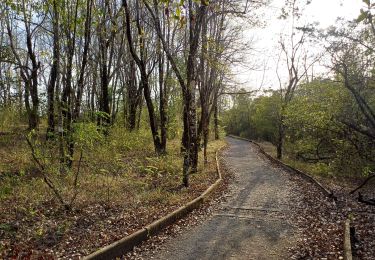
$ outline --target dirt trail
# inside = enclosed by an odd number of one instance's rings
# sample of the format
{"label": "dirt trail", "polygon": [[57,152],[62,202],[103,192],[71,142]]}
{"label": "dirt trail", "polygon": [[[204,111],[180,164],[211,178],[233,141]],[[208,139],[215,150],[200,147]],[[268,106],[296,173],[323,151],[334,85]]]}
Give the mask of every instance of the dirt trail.
{"label": "dirt trail", "polygon": [[229,148],[224,152],[223,157],[226,164],[234,173],[235,177],[229,188],[228,198],[210,218],[182,235],[166,243],[163,250],[153,257],[153,259],[256,259],[288,259],[288,248],[298,239],[298,233],[291,217],[291,208],[299,201],[293,189],[299,184],[292,181],[287,173],[273,167],[265,160],[259,156],[254,147],[246,141],[228,138]]}

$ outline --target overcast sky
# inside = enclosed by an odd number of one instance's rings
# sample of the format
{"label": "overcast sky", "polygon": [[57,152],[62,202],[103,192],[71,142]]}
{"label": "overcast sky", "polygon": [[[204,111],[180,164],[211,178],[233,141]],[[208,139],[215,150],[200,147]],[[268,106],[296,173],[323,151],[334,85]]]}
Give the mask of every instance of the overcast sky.
{"label": "overcast sky", "polygon": [[[254,39],[253,47],[256,51],[250,56],[246,58],[248,64],[253,64],[255,60],[257,64],[263,64],[258,71],[251,70],[238,66],[234,66],[235,78],[238,87],[243,87],[247,89],[256,89],[263,83],[264,88],[278,88],[279,84],[276,73],[276,65],[279,52],[278,47],[278,42],[281,33],[285,32],[286,28],[291,27],[277,17],[281,14],[281,9],[285,0],[272,0],[270,5],[256,11],[259,16],[268,23],[262,28],[248,29],[244,31],[243,40]],[[319,22],[319,28],[325,28],[334,25],[338,17],[341,17],[350,20],[357,18],[359,14],[360,9],[363,5],[362,0],[312,0],[311,4],[307,6],[303,14],[304,19],[304,23],[308,23]],[[323,66],[315,65],[314,70],[322,73],[324,69]],[[309,46],[309,51],[318,51],[317,46]],[[280,69],[280,75],[286,77],[285,70]]]}

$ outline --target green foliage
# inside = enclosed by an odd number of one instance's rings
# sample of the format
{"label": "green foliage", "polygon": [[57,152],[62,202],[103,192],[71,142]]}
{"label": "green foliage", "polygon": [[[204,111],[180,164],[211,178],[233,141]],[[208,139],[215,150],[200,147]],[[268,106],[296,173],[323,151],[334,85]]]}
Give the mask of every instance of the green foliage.
{"label": "green foliage", "polygon": [[95,115],[98,119],[99,120],[101,121],[110,119],[110,115],[107,113],[103,111],[99,111],[95,112]]}
{"label": "green foliage", "polygon": [[255,99],[252,104],[252,110],[253,112],[252,119],[255,130],[255,139],[260,139],[274,143],[276,143],[277,135],[278,124],[281,105],[279,93],[275,92],[270,96],[261,96]]}
{"label": "green foliage", "polygon": [[18,183],[18,178],[15,176],[8,176],[2,178],[2,184],[0,187],[0,200],[3,199],[4,199],[11,195],[13,191],[13,187],[17,185]]}
{"label": "green foliage", "polygon": [[148,130],[142,129],[138,131],[130,132],[120,126],[115,126],[110,129],[110,133],[107,140],[108,145],[115,151],[126,152],[130,151],[138,147],[142,147],[145,149],[149,149],[153,151],[152,137]]}
{"label": "green foliage", "polygon": [[76,145],[78,145],[81,149],[86,148],[92,148],[97,144],[102,141],[103,141],[104,137],[103,136],[98,130],[97,124],[89,122],[90,123],[78,123],[74,124],[73,139]]}
{"label": "green foliage", "polygon": [[[351,130],[342,122],[347,121],[366,125],[366,121],[351,92],[338,81],[318,78],[311,82],[301,84],[296,91],[292,100],[281,112],[281,100],[279,93],[275,91],[267,95],[260,96],[252,99],[245,95],[238,95],[234,100],[232,108],[224,112],[224,124],[228,133],[252,139],[256,139],[277,144],[278,128],[281,113],[285,127],[285,145],[286,160],[290,160],[292,164],[297,163],[298,168],[307,168],[311,173],[331,175],[349,175],[364,176],[375,167],[374,160],[374,143],[365,136]],[[371,86],[360,91],[365,94],[369,104],[375,107],[375,96]],[[355,75],[350,80],[358,79],[360,71],[354,62],[350,70]]]}
{"label": "green foliage", "polygon": [[339,85],[330,81],[323,81],[317,80],[311,83],[301,85],[294,98],[286,108],[284,112],[285,120],[284,122],[288,129],[298,136],[315,135],[325,136],[329,131],[336,131],[338,126],[332,119],[343,111],[343,107],[349,93]]}
{"label": "green foliage", "polygon": [[0,108],[0,132],[8,132],[15,130],[15,128],[19,127],[19,125],[23,124],[23,116],[20,114],[19,109],[13,106],[8,106],[10,107],[4,107]]}
{"label": "green foliage", "polygon": [[260,139],[271,142],[276,143],[280,106],[281,106],[279,93],[273,92],[269,95],[260,96],[252,99],[247,95],[243,94],[236,95],[233,107],[229,110],[224,112],[223,119],[223,123],[227,132],[228,133],[252,139]]}
{"label": "green foliage", "polygon": [[[358,109],[349,91],[339,83],[328,80],[317,79],[310,83],[301,85],[292,101],[285,110],[285,124],[287,128],[287,147],[288,153],[298,160],[326,166],[318,168],[323,171],[343,175],[362,175],[364,169],[373,164],[370,161],[360,154],[370,150],[366,145],[367,141],[356,133],[348,132],[347,127],[341,122],[344,120],[357,121],[358,113],[352,113]],[[361,151],[356,147],[364,140]],[[356,138],[356,145],[352,140]]]}

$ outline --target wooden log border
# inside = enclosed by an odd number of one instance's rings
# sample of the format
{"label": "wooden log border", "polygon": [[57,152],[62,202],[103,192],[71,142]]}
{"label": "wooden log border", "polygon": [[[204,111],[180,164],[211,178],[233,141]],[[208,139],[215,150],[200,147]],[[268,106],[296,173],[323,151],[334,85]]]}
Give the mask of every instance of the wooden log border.
{"label": "wooden log border", "polygon": [[352,260],[352,248],[351,244],[350,227],[350,220],[349,218],[345,221],[344,226],[344,259],[347,260]]}
{"label": "wooden log border", "polygon": [[116,257],[120,257],[131,250],[142,242],[148,239],[148,238],[157,234],[164,228],[172,224],[178,220],[184,217],[193,210],[199,207],[203,202],[207,200],[212,193],[217,189],[222,181],[222,177],[218,155],[219,152],[224,146],[217,150],[215,155],[216,165],[217,180],[198,197],[181,207],[169,214],[155,221],[141,229],[109,245],[102,248],[87,256],[82,259],[87,260],[98,260],[115,259]]}

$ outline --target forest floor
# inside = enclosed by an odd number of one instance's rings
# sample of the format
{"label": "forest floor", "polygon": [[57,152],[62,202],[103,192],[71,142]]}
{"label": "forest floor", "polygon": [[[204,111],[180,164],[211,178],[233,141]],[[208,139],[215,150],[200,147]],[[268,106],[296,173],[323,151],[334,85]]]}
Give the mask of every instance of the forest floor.
{"label": "forest floor", "polygon": [[[153,151],[152,140],[147,131],[134,133],[130,133],[114,128],[105,140],[96,142],[92,148],[84,151],[80,175],[77,198],[71,211],[65,211],[55,199],[43,180],[39,170],[32,161],[30,149],[21,133],[0,135],[0,259],[52,259],[56,258],[67,259],[77,259],[130,234],[157,219],[171,212],[199,195],[216,180],[215,150],[224,145],[224,141],[213,141],[208,144],[208,166],[199,165],[198,173],[190,177],[190,186],[187,190],[181,186],[181,172],[182,160],[179,149],[180,141],[176,139],[168,142],[168,155],[157,157]],[[62,176],[50,171],[49,176],[60,190],[65,198],[72,196],[70,175]],[[38,155],[49,154],[44,159],[54,166],[56,161],[53,151],[40,151]],[[72,168],[77,167],[76,157]]]}
{"label": "forest floor", "polygon": [[[350,194],[350,192],[359,186],[365,178],[352,177],[348,176],[335,176],[321,173],[316,171],[313,163],[305,163],[286,156],[283,161],[294,167],[299,169],[309,174],[334,193],[337,198],[336,206],[337,214],[341,214],[341,218],[349,218],[351,221],[351,226],[354,227],[355,233],[355,237],[352,243],[353,248],[352,252],[354,257],[360,259],[374,259],[375,253],[375,206],[367,205],[358,201],[358,193]],[[364,187],[359,190],[365,198],[375,198],[375,179],[371,179]],[[258,142],[263,149],[266,152],[276,158],[276,147],[270,143],[266,142]],[[312,237],[319,239],[320,234],[316,234]]]}
{"label": "forest floor", "polygon": [[[181,160],[178,140],[169,141],[168,155],[160,157],[154,155],[150,138],[147,134],[133,134],[114,129],[104,142],[97,142],[94,149],[86,151],[80,181],[80,191],[71,213],[64,211],[52,196],[32,162],[30,150],[21,134],[5,134],[0,136],[0,259],[14,257],[23,259],[34,258],[46,259],[59,258],[77,259],[127,235],[158,218],[170,212],[199,195],[216,179],[214,153],[225,141],[209,142],[209,166],[199,168],[200,173],[191,176],[191,187],[187,189],[181,188]],[[284,258],[297,259],[339,259],[343,257],[343,223],[349,216],[356,230],[355,256],[359,259],[373,259],[375,238],[375,208],[358,203],[355,196],[349,196],[347,192],[358,184],[346,179],[334,180],[320,176],[320,181],[331,188],[338,197],[337,203],[327,198],[314,186],[298,176],[286,172],[271,163],[248,142],[227,138],[231,146],[221,155],[224,183],[208,202],[188,216],[167,228],[163,232],[140,245],[122,258],[127,259],[184,259],[195,258],[276,259]],[[362,192],[366,196],[373,196],[374,189],[371,184]],[[274,151],[270,144],[262,144],[270,154]],[[66,190],[64,195],[69,196],[71,191]]]}
{"label": "forest floor", "polygon": [[[221,197],[217,197],[207,206],[195,212],[186,219],[180,221],[159,235],[150,239],[124,257],[126,259],[343,259],[343,235],[348,206],[344,207],[340,201],[337,203],[323,195],[319,189],[299,176],[287,172],[272,164],[250,143],[239,140],[228,138],[230,146],[221,156],[221,165],[226,168],[226,182],[228,187]],[[374,254],[371,244],[374,237],[372,227],[363,233],[364,226],[356,232],[361,242],[356,244],[355,259],[373,259]],[[362,207],[363,212],[367,211],[367,216],[373,217],[373,209]],[[355,224],[357,215],[353,214]]]}

